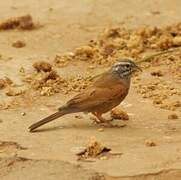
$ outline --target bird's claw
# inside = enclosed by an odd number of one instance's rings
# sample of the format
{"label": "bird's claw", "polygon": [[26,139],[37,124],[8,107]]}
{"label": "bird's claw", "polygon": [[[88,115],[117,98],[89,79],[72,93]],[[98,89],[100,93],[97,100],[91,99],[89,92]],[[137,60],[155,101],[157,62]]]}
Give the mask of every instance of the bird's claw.
{"label": "bird's claw", "polygon": [[102,121],[96,118],[92,117],[91,119],[93,124],[96,125],[94,124],[101,126],[102,127],[106,127],[110,128],[117,127],[118,128],[127,126],[125,125],[127,124],[122,124],[120,125],[112,123],[111,123],[114,119],[115,118],[111,118],[107,120],[102,120]]}

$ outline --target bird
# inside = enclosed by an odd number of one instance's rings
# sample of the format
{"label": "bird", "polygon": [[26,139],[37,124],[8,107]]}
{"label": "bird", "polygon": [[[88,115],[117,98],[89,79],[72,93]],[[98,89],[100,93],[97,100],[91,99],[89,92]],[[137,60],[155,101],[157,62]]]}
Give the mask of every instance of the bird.
{"label": "bird", "polygon": [[112,65],[107,71],[103,73],[89,86],[81,92],[76,95],[62,106],[58,108],[57,112],[33,124],[29,128],[29,132],[34,132],[37,128],[58,118],[67,114],[82,112],[87,113],[92,113],[96,117],[95,122],[99,124],[105,124],[109,122],[102,115],[106,113],[114,108],[120,104],[125,98],[128,94],[130,88],[130,84],[131,78],[133,73],[138,70],[142,71],[140,67],[136,65],[136,64],[133,60],[128,58],[123,59],[118,59],[115,64]]}

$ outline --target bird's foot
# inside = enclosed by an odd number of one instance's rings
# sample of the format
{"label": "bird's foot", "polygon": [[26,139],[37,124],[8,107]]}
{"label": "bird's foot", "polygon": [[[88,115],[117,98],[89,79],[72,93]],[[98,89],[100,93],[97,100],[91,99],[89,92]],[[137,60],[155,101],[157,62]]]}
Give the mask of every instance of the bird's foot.
{"label": "bird's foot", "polygon": [[106,119],[101,116],[101,114],[96,113],[92,113],[97,117],[95,118],[93,117],[91,118],[93,122],[93,124],[97,124],[101,126],[102,127],[123,127],[127,125],[124,124],[120,124],[122,125],[116,124],[113,122],[111,122],[115,119],[111,117],[112,118]]}
{"label": "bird's foot", "polygon": [[94,117],[91,117],[92,123],[95,124],[108,124],[115,119],[112,118],[108,119],[98,119]]}
{"label": "bird's foot", "polygon": [[100,119],[99,121],[98,119],[94,117],[90,117],[91,121],[92,119],[92,124],[99,124],[100,123]]}
{"label": "bird's foot", "polygon": [[96,118],[91,118],[93,122],[92,123],[100,126],[101,127],[105,127],[109,128],[118,127],[116,128],[124,127],[127,125],[125,124],[120,124],[122,125],[111,123],[114,119],[110,119],[102,121],[101,121]]}

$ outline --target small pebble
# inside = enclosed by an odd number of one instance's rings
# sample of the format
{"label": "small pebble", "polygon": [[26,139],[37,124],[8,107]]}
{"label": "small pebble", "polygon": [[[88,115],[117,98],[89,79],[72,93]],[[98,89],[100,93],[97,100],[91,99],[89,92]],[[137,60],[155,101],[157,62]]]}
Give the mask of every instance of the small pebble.
{"label": "small pebble", "polygon": [[0,79],[0,89],[1,89],[5,88],[6,84],[6,81],[4,79]]}
{"label": "small pebble", "polygon": [[109,158],[107,156],[104,156],[100,157],[100,160],[107,160]]}
{"label": "small pebble", "polygon": [[19,40],[15,42],[11,45],[16,48],[21,48],[25,46],[26,46],[25,42]]}
{"label": "small pebble", "polygon": [[150,140],[146,140],[145,143],[145,145],[151,147],[156,146],[156,143],[154,141]]}
{"label": "small pebble", "polygon": [[168,119],[178,119],[178,115],[174,113],[175,114],[172,114],[168,115]]}
{"label": "small pebble", "polygon": [[164,75],[163,74],[160,70],[156,71],[152,71],[151,74],[152,76],[156,76],[160,77]]}
{"label": "small pebble", "polygon": [[21,115],[24,116],[27,114],[24,112],[22,112]]}
{"label": "small pebble", "polygon": [[50,72],[52,69],[52,65],[49,63],[45,61],[37,61],[39,62],[35,62],[33,65],[33,66],[39,73],[41,71],[46,72]]}
{"label": "small pebble", "polygon": [[80,119],[84,118],[80,115],[75,115],[75,118]]}
{"label": "small pebble", "polygon": [[105,130],[103,128],[99,128],[98,130],[99,132],[103,132]]}

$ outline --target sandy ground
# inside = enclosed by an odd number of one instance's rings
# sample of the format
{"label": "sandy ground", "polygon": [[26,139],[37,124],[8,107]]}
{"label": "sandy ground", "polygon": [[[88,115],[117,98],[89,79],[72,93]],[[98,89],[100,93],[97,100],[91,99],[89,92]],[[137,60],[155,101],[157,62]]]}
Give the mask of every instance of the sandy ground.
{"label": "sandy ground", "polygon": [[[161,109],[153,106],[150,99],[143,99],[132,87],[128,96],[121,107],[126,111],[131,114],[129,122],[122,122],[128,125],[122,128],[106,128],[100,132],[98,126],[91,124],[89,115],[82,115],[82,119],[75,118],[75,115],[68,115],[55,122],[49,124],[37,133],[29,133],[27,127],[34,122],[54,112],[56,108],[63,104],[73,93],[69,95],[64,95],[60,93],[49,97],[42,97],[35,101],[30,101],[24,98],[25,105],[7,109],[1,110],[0,117],[0,141],[9,141],[18,143],[21,147],[16,144],[11,144],[0,148],[0,179],[4,180],[39,179],[37,180],[45,179],[49,180],[60,179],[94,179],[92,180],[103,179],[145,180],[157,179],[161,180],[165,179],[174,180],[181,179],[181,137],[180,133],[181,126],[180,119],[173,120],[169,120],[168,116],[172,111]],[[22,15],[30,13],[35,21],[39,21],[43,26],[35,30],[27,31],[12,30],[0,32],[1,43],[0,44],[0,77],[6,76],[13,80],[17,84],[21,85],[22,83],[19,77],[19,68],[23,66],[26,72],[32,72],[32,65],[35,61],[44,60],[52,62],[55,56],[64,52],[71,51],[75,48],[85,44],[91,39],[95,39],[102,30],[107,27],[121,26],[128,27],[138,27],[144,25],[156,25],[161,26],[168,25],[179,22],[181,18],[181,1],[177,0],[173,1],[167,0],[137,0],[114,1],[108,0],[103,1],[95,0],[74,1],[72,0],[65,1],[47,0],[42,1],[30,0],[23,1],[19,0],[7,0],[0,3],[1,10],[0,15],[1,19]],[[111,158],[104,160],[96,159],[92,162],[81,162],[76,160],[75,149],[85,145],[92,135],[112,149],[113,152],[122,152],[121,156]],[[84,75],[89,64],[81,63],[78,63],[74,66],[70,65],[64,68],[57,68],[58,73],[65,77],[77,74]],[[26,42],[25,48],[16,48],[12,47],[12,43],[18,40],[22,40]],[[6,102],[11,100],[15,97],[8,97],[0,90],[0,96],[1,102]],[[154,141],[157,146],[151,147],[145,145],[145,141]],[[142,77],[151,70],[147,68],[148,72],[143,72]],[[24,111],[26,116],[21,116]],[[175,111],[180,116],[180,112]],[[17,157],[23,157],[23,159]]]}

